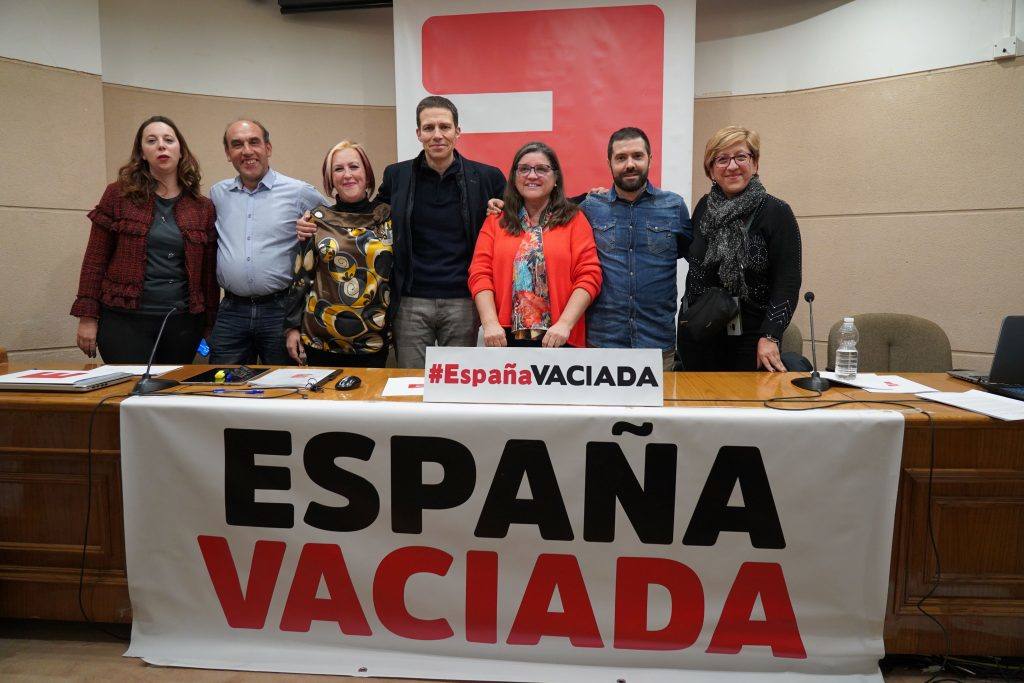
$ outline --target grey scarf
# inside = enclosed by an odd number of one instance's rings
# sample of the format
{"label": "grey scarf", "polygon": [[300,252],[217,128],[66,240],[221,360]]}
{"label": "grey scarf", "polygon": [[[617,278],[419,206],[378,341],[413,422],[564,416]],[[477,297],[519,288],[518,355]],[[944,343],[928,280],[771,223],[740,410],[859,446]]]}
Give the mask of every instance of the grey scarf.
{"label": "grey scarf", "polygon": [[708,243],[703,264],[707,269],[717,262],[719,278],[725,288],[733,295],[743,298],[747,297],[747,288],[743,273],[746,266],[747,246],[745,223],[748,218],[760,205],[767,193],[756,173],[742,193],[728,199],[718,184],[714,184],[707,197],[706,209],[698,230]]}

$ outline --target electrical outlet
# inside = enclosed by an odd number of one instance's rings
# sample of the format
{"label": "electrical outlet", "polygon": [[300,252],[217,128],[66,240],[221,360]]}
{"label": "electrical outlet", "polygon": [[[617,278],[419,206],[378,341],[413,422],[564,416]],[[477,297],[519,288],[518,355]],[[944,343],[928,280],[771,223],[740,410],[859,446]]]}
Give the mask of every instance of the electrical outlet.
{"label": "electrical outlet", "polygon": [[992,58],[996,60],[1006,59],[1016,57],[1020,52],[1022,45],[1022,41],[1015,36],[1007,36],[997,41],[993,46],[993,53]]}

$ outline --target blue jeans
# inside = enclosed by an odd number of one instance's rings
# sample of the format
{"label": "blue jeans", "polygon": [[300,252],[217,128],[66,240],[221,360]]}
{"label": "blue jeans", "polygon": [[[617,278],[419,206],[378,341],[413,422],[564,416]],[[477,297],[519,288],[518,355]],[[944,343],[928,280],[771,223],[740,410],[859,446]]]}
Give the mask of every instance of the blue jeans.
{"label": "blue jeans", "polygon": [[221,301],[217,318],[210,340],[210,365],[234,365],[260,363],[270,365],[294,365],[285,347],[284,317],[287,298],[282,296],[268,302],[256,304],[242,300],[226,297]]}

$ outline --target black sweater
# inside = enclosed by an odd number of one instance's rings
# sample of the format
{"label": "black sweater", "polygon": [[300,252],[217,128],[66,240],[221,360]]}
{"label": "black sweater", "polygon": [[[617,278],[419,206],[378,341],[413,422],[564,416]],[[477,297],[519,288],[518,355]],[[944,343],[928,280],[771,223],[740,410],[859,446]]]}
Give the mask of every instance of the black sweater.
{"label": "black sweater", "polygon": [[[393,224],[395,264],[393,296],[408,292],[414,288],[411,250],[413,207],[416,191],[417,171],[420,165],[425,163],[425,153],[421,152],[416,158],[390,165],[385,169],[377,200],[390,204]],[[497,168],[459,156],[461,165],[456,174],[461,199],[459,208],[465,233],[465,242],[459,249],[466,249],[471,258],[477,237],[486,216],[486,206],[489,199],[502,197],[505,187],[505,177]],[[468,273],[461,271],[460,276],[464,279]]]}
{"label": "black sweater", "polygon": [[[801,284],[802,262],[799,226],[788,203],[768,194],[756,211],[747,236],[748,252],[744,277],[749,295],[740,301],[744,333],[756,333],[760,336],[768,335],[780,341],[795,311]],[[686,257],[689,263],[684,299],[691,305],[710,287],[723,287],[718,275],[718,263],[703,265],[707,243],[699,228],[706,210],[707,200],[706,194],[697,204],[693,213],[694,238]]]}

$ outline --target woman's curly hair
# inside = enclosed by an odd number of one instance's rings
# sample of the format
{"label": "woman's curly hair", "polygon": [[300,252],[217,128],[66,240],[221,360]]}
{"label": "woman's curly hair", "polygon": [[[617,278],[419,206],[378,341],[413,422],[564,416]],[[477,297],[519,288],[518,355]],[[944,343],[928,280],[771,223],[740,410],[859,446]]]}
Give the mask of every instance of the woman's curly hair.
{"label": "woman's curly hair", "polygon": [[148,118],[140,124],[135,137],[130,158],[118,171],[118,182],[124,196],[137,205],[147,202],[155,193],[157,182],[150,170],[141,150],[143,132],[148,125],[158,122],[166,124],[173,130],[179,144],[181,154],[177,170],[177,179],[184,190],[197,199],[200,195],[201,174],[198,162],[192,154],[184,138],[175,123],[167,117],[156,115]]}

